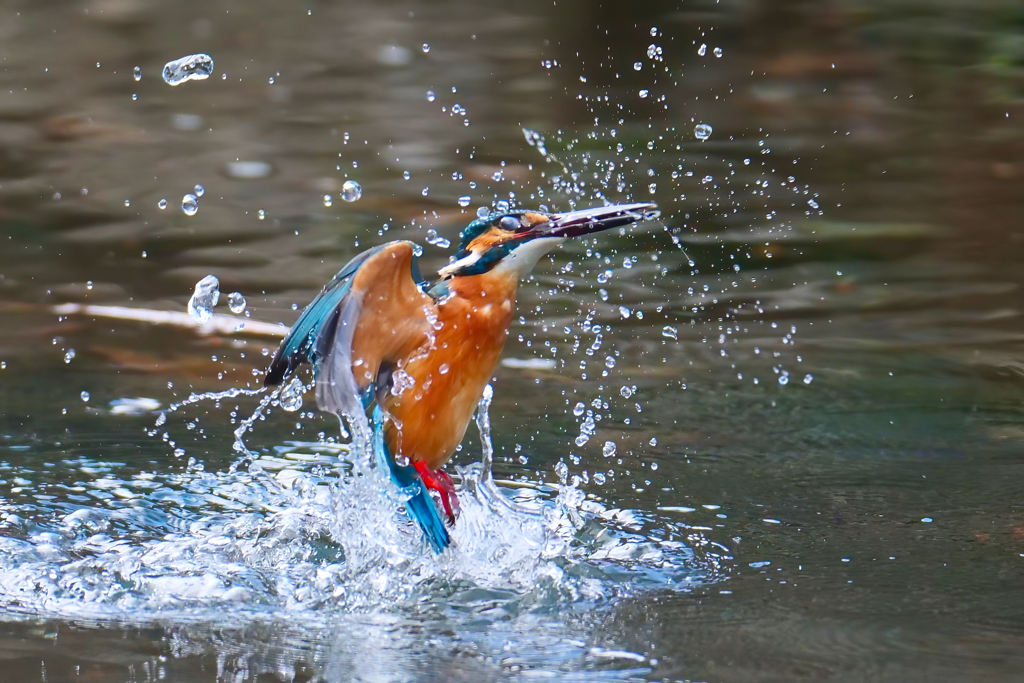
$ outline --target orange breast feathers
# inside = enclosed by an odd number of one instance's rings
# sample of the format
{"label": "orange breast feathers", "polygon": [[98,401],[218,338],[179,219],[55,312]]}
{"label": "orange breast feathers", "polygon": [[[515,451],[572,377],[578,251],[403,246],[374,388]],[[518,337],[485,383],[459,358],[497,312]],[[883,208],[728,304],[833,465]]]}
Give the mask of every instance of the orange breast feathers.
{"label": "orange breast feathers", "polygon": [[423,461],[432,469],[438,469],[448,460],[463,437],[469,422],[498,361],[513,314],[518,277],[512,273],[491,272],[458,278],[450,282],[450,294],[437,305],[432,340],[405,364],[404,370],[413,382],[397,396],[392,395],[385,402],[385,408],[396,421],[388,427],[386,434],[392,453],[401,454],[415,461]]}

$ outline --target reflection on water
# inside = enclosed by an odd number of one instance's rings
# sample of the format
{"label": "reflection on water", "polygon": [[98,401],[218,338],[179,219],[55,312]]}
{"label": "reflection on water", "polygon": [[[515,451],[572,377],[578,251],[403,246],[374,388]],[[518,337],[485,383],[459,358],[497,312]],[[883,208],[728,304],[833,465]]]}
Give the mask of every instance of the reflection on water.
{"label": "reflection on water", "polygon": [[[602,6],[572,1],[498,7],[480,3],[255,5],[108,1],[0,7],[0,313],[0,557],[4,655],[19,680],[386,680],[490,680],[545,675],[572,680],[1016,680],[1024,666],[1019,581],[1024,543],[1020,490],[1021,412],[1021,65],[1019,12],[993,0],[921,9],[908,2],[700,2]],[[336,425],[290,394],[243,435],[251,466],[231,446],[261,399],[250,397],[280,330],[352,254],[383,241],[406,237],[424,244],[423,273],[444,266],[457,233],[482,206],[590,206],[604,201],[657,201],[664,221],[568,244],[525,285],[494,393],[494,489],[476,466],[481,448],[470,439],[456,457],[466,502],[454,554],[423,554],[383,483],[349,470]],[[212,273],[224,292],[204,333],[178,327],[196,283]],[[202,52],[216,60],[210,77],[170,87],[160,75],[168,61]],[[232,389],[237,395],[167,411],[194,393]]]}

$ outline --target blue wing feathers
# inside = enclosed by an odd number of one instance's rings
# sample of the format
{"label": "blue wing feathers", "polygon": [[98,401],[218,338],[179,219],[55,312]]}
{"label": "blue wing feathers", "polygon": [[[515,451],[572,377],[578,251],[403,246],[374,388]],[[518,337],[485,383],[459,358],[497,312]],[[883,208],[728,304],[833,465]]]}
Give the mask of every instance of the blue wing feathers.
{"label": "blue wing feathers", "polygon": [[342,301],[351,289],[351,279],[366,260],[380,251],[382,247],[376,247],[360,254],[347,263],[325,286],[321,292],[303,311],[274,355],[264,381],[264,386],[277,385],[304,362],[316,363],[317,352],[323,345],[322,341],[330,343]]}

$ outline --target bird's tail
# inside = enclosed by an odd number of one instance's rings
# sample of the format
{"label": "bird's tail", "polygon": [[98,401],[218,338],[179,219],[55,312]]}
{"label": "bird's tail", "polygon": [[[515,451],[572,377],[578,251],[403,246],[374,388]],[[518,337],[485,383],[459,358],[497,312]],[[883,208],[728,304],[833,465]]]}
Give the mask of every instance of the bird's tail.
{"label": "bird's tail", "polygon": [[383,438],[382,419],[379,406],[374,407],[374,433],[375,449],[386,463],[393,481],[402,489],[413,494],[405,503],[406,511],[420,527],[429,544],[436,553],[440,553],[451,544],[451,538],[436,505],[413,467],[398,465],[389,451]]}

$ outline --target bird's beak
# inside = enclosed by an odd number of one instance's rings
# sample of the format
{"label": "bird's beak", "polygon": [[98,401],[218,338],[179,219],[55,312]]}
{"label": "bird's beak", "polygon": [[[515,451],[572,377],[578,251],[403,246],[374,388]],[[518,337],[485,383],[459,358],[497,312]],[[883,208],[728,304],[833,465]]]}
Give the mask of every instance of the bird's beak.
{"label": "bird's beak", "polygon": [[636,203],[631,204],[603,206],[551,215],[549,222],[536,225],[534,237],[575,237],[626,225],[636,222],[655,219],[661,214],[654,203]]}

